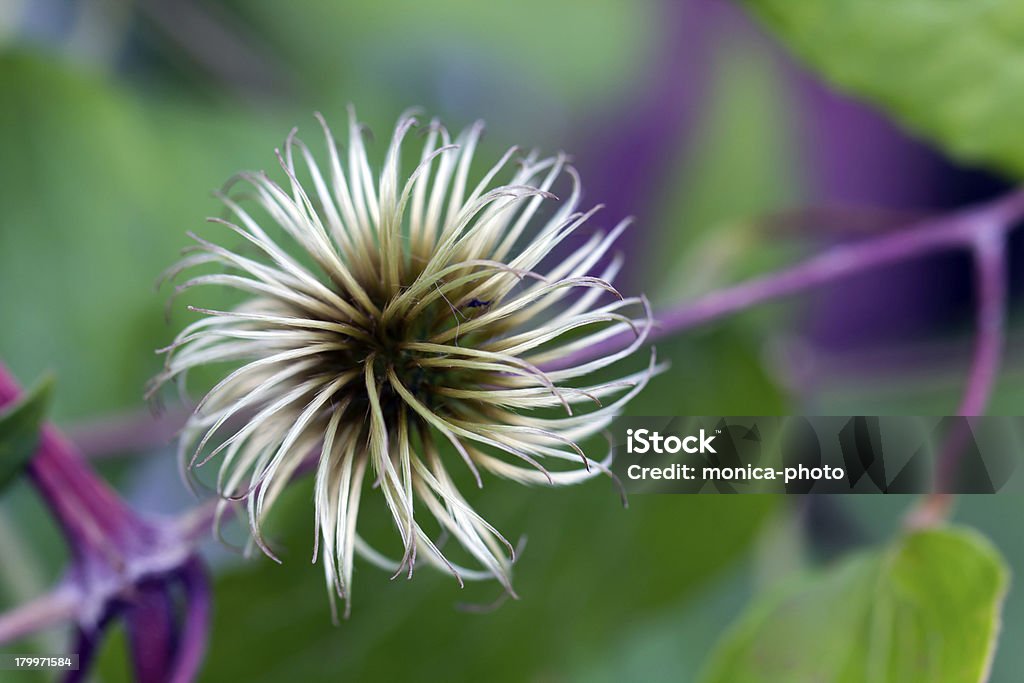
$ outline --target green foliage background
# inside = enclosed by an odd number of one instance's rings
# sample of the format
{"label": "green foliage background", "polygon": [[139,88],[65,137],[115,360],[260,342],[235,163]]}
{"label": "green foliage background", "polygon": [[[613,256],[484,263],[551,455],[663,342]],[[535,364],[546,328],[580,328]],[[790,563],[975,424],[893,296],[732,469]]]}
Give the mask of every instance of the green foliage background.
{"label": "green foliage background", "polygon": [[[56,371],[55,420],[63,424],[140,408],[143,383],[160,367],[154,354],[184,322],[179,313],[164,321],[164,293],[152,285],[206,215],[219,211],[209,193],[238,169],[274,169],[273,151],[294,124],[314,138],[314,109],[339,123],[350,101],[382,140],[403,108],[420,104],[456,129],[484,117],[490,128],[481,156],[495,156],[512,143],[554,150],[576,141],[588,120],[634,96],[651,63],[661,17],[657,5],[606,0],[502,3],[394,0],[371,3],[261,0],[223,5],[222,14],[264,45],[287,97],[269,97],[220,81],[188,58],[153,25],[140,18],[151,71],[125,73],[89,49],[10,40],[0,51],[0,356],[25,383],[49,368]],[[606,482],[551,492],[490,480],[477,500],[486,517],[510,536],[529,535],[515,583],[522,598],[486,615],[458,611],[459,602],[487,603],[498,596],[494,585],[459,589],[450,578],[423,570],[409,583],[358,565],[353,617],[332,627],[320,568],[309,563],[313,534],[308,487],[291,490],[275,526],[285,565],[210,548],[216,579],[214,624],[203,680],[677,681],[695,679],[712,647],[753,597],[808,571],[801,530],[794,520],[800,503],[769,497],[635,497],[624,510]],[[1015,117],[1021,71],[1020,15],[1009,2],[977,3],[1001,9],[982,21],[958,3],[751,2],[760,15],[828,76],[872,99],[955,154],[1020,174],[1024,141]],[[640,285],[662,303],[779,262],[778,250],[753,249],[765,240],[749,220],[763,212],[800,203],[806,183],[794,104],[774,48],[764,40],[724,40],[713,50],[712,87],[690,149],[681,149],[633,259],[652,264]],[[800,410],[765,359],[766,344],[792,323],[792,316],[774,306],[658,346],[674,366],[630,407],[634,414],[774,414]],[[0,498],[0,608],[37,594],[59,576],[64,550],[43,509],[22,483]],[[984,609],[989,624],[997,610],[1006,570],[985,542],[956,534],[936,540],[916,537],[892,543],[927,543],[926,561],[953,573],[977,551],[982,565],[936,581],[967,581],[964,604]],[[172,511],[188,504],[168,449],[102,464],[103,471],[141,510]],[[1020,517],[1019,500],[991,499],[966,502],[958,518],[992,535],[1011,568],[1024,566],[1024,544],[1004,520]],[[867,395],[840,392],[832,404],[862,411],[915,412],[919,386],[897,377],[877,381]],[[910,500],[837,502],[877,544],[890,537]],[[811,637],[829,627],[838,641],[875,626],[837,623],[829,610],[816,609],[774,636]],[[128,680],[122,637],[116,633],[103,646],[97,676],[102,681]],[[758,607],[722,646],[733,655],[751,644],[772,608]],[[939,406],[954,406],[959,379],[956,368],[936,374],[927,396]],[[1024,637],[1024,603],[1012,593],[1006,607],[1003,643]],[[993,680],[1016,681],[1024,655],[1011,647],[996,656]],[[1022,401],[1012,361],[995,410],[1019,414]],[[943,628],[975,628],[953,604],[925,617]],[[47,634],[24,645],[35,651],[60,651],[60,634]],[[986,59],[998,60],[1005,76],[979,83]],[[712,667],[709,680],[767,680]],[[917,54],[930,65],[920,79],[904,73]],[[877,573],[882,550],[860,562]],[[715,264],[694,276],[687,264]],[[824,582],[846,580],[842,566]]]}

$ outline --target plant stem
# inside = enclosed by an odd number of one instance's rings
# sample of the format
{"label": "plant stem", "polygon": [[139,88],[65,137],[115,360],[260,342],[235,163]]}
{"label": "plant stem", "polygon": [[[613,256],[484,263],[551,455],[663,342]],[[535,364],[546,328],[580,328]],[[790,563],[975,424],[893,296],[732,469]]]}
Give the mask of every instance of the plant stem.
{"label": "plant stem", "polygon": [[[1008,294],[1008,279],[1005,249],[1006,243],[1005,231],[995,227],[979,232],[972,244],[974,258],[977,306],[975,347],[966,385],[957,414],[968,418],[984,414],[997,378],[1005,335],[1005,322]],[[956,473],[970,437],[970,426],[965,422],[956,424],[947,436],[938,455],[934,490],[920,505],[909,513],[907,523],[911,527],[933,526],[947,519],[951,513]]]}
{"label": "plant stem", "polygon": [[60,585],[51,592],[22,604],[8,612],[0,614],[0,643],[7,643],[44,629],[64,623],[74,616],[77,602],[77,592],[65,585]]}
{"label": "plant stem", "polygon": [[[978,266],[990,270],[996,260],[991,252],[995,250],[1002,259],[1004,233],[1024,214],[1024,191],[1018,191],[991,203],[932,220],[926,220],[900,231],[830,248],[797,264],[770,274],[715,291],[657,314],[652,340],[668,337],[758,305],[841,280],[846,277],[894,263],[922,257],[933,253],[975,247],[976,243],[985,242],[985,259],[978,259]],[[618,349],[631,338],[631,333],[625,332],[578,352],[544,369],[557,369],[603,356]],[[985,293],[989,296],[995,274],[986,281]],[[992,354],[986,345],[985,357]],[[986,309],[986,316],[991,316],[991,310]],[[972,401],[977,401],[972,391]]]}
{"label": "plant stem", "polygon": [[1004,330],[1008,295],[1008,279],[1005,249],[1005,236],[1001,231],[991,230],[975,239],[973,251],[974,257],[977,307],[975,348],[967,383],[958,412],[959,416],[973,416],[984,414],[997,377],[1005,334]]}
{"label": "plant stem", "polygon": [[140,453],[166,446],[171,443],[179,430],[184,426],[190,411],[183,407],[173,407],[156,414],[147,409],[121,414],[106,416],[101,418],[67,426],[65,432],[81,454],[88,460],[100,459],[114,455]]}

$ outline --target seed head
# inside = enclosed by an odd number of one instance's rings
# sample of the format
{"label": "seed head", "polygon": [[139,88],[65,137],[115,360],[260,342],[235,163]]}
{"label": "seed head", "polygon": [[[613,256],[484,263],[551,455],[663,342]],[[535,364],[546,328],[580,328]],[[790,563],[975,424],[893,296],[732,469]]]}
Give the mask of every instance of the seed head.
{"label": "seed head", "polygon": [[[373,177],[360,124],[350,110],[346,159],[320,115],[328,161],[323,169],[293,131],[277,156],[288,182],[280,185],[264,173],[241,173],[219,194],[230,218],[210,220],[237,234],[241,247],[226,247],[199,237],[171,274],[207,267],[178,287],[178,292],[207,284],[241,291],[245,299],[232,310],[192,309],[205,315],[185,328],[166,350],[166,370],[154,380],[156,387],[202,365],[228,363],[236,367],[207,393],[187,423],[181,443],[183,462],[191,468],[219,457],[218,489],[224,505],[245,500],[253,540],[273,558],[260,528],[287,482],[306,467],[315,468],[315,521],[328,587],[349,605],[355,552],[397,574],[411,573],[418,559],[449,570],[458,580],[496,578],[510,593],[514,547],[471,507],[455,484],[455,468],[466,467],[479,487],[486,473],[528,484],[565,485],[608,471],[611,454],[592,461],[579,445],[601,432],[658,369],[653,360],[616,380],[587,381],[589,375],[630,356],[644,344],[653,322],[644,297],[622,297],[611,284],[623,261],[608,252],[629,221],[606,233],[594,231],[571,250],[566,238],[589,231],[588,221],[597,209],[579,212],[580,180],[564,155],[547,158],[528,153],[506,172],[518,150],[510,149],[474,186],[468,183],[482,125],[467,128],[453,143],[445,128],[431,120],[416,167],[406,178],[401,171],[401,150],[416,120],[410,113],[399,119],[378,178]],[[401,541],[401,558],[392,561],[366,543],[356,530],[360,499],[372,484],[383,496]],[[450,562],[421,523],[425,511],[437,520],[433,525],[458,541],[479,566],[471,569]],[[588,349],[612,339],[625,339],[608,354],[586,359]],[[558,202],[550,190],[567,177],[568,196]],[[512,176],[505,185],[495,181],[502,172]]]}

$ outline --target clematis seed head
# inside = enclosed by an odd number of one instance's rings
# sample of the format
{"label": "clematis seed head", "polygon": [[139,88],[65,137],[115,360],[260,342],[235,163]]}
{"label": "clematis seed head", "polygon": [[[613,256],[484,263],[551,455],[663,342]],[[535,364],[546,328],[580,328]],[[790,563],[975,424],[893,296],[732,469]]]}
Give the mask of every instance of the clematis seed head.
{"label": "clematis seed head", "polygon": [[[378,176],[371,169],[362,127],[350,109],[345,153],[322,117],[317,116],[327,148],[323,164],[292,131],[277,155],[285,180],[280,184],[264,173],[239,173],[219,195],[229,217],[211,220],[238,244],[192,236],[195,243],[170,274],[191,273],[178,292],[208,285],[240,291],[243,302],[228,311],[194,307],[203,316],[186,327],[166,350],[165,370],[154,380],[154,388],[205,365],[228,363],[234,368],[206,394],[186,424],[180,455],[189,468],[217,460],[221,506],[244,500],[253,541],[273,557],[261,531],[268,514],[288,482],[307,467],[315,469],[314,501],[317,541],[330,594],[350,602],[354,554],[401,575],[423,561],[451,572],[459,580],[497,578],[511,594],[512,544],[469,505],[456,484],[455,468],[466,468],[479,487],[488,474],[527,484],[561,486],[609,472],[610,453],[592,459],[580,446],[603,431],[658,370],[653,354],[617,379],[592,380],[592,374],[631,356],[644,346],[653,321],[644,297],[623,297],[611,283],[624,261],[610,251],[628,220],[606,233],[590,228],[595,209],[580,211],[580,179],[564,155],[545,158],[511,149],[473,185],[469,174],[483,127],[477,123],[453,139],[436,119],[423,126],[421,146],[409,172],[403,175],[402,153],[418,123],[412,112],[400,117]],[[401,543],[401,557],[390,559],[367,543],[356,528],[361,497],[382,494]],[[456,566],[422,524],[425,515],[466,550],[476,566]],[[587,350],[620,338],[622,344],[598,358],[585,358]],[[568,194],[555,200],[556,183],[566,183]]]}

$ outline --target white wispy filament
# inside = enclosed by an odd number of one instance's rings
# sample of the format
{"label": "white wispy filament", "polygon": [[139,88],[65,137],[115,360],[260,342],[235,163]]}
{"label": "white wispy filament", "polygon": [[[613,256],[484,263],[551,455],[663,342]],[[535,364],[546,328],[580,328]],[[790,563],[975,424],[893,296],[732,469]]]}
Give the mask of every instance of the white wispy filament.
{"label": "white wispy filament", "polygon": [[[607,254],[628,221],[605,233],[595,232],[574,250],[554,249],[583,227],[597,209],[579,212],[579,178],[564,156],[544,158],[510,149],[475,185],[467,184],[482,125],[471,126],[454,141],[436,119],[424,128],[425,143],[411,175],[402,176],[400,158],[404,139],[417,122],[410,114],[400,117],[379,177],[373,178],[361,127],[351,111],[346,159],[320,116],[329,157],[324,169],[293,131],[277,155],[288,181],[282,186],[263,173],[240,173],[220,196],[231,219],[209,219],[240,237],[234,249],[192,235],[195,243],[170,275],[208,267],[181,284],[178,291],[208,284],[242,291],[246,300],[232,310],[191,309],[206,315],[185,328],[166,350],[166,369],[154,382],[158,386],[206,364],[232,363],[237,367],[210,390],[189,420],[182,438],[182,459],[189,468],[219,457],[218,489],[224,506],[244,499],[254,542],[273,558],[260,530],[275,500],[304,463],[315,466],[315,520],[328,587],[349,605],[355,552],[397,574],[411,572],[421,558],[464,579],[496,578],[511,593],[510,572],[515,548],[468,504],[452,479],[453,467],[467,467],[479,487],[486,472],[528,484],[569,485],[609,470],[610,453],[590,460],[578,444],[601,432],[657,370],[653,355],[637,370],[613,381],[587,381],[588,375],[628,357],[643,346],[653,320],[643,297],[622,297],[611,284],[623,261]],[[374,487],[383,495],[404,549],[400,558],[391,561],[360,538],[356,523],[362,495]],[[421,524],[425,512],[480,565],[470,569],[451,563]],[[581,350],[625,332],[634,333],[615,353],[577,362]],[[567,176],[569,194],[557,202],[549,190]],[[509,182],[497,186],[495,179],[511,165]],[[259,218],[242,205],[247,200],[261,210]],[[555,208],[541,219],[541,204]]]}

